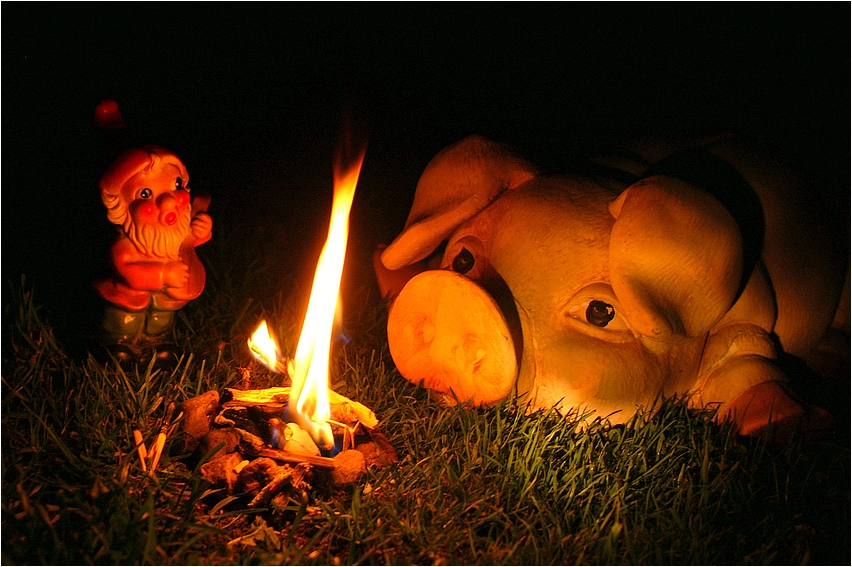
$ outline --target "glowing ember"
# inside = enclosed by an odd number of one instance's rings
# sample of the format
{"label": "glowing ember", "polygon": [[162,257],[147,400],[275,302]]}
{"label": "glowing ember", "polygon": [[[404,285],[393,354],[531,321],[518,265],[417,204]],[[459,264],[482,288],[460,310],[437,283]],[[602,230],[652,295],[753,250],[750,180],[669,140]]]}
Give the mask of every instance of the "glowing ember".
{"label": "glowing ember", "polygon": [[[334,193],[328,237],[320,256],[314,278],[308,307],[290,373],[292,381],[287,418],[295,421],[308,432],[320,448],[330,450],[334,444],[331,428],[328,422],[330,415],[329,392],[329,356],[338,297],[348,238],[349,215],[364,155],[363,152],[349,169],[342,171],[336,165],[334,175]],[[265,352],[256,356],[271,369],[278,370],[278,352],[274,341],[269,335],[264,321],[249,341],[251,352]]]}

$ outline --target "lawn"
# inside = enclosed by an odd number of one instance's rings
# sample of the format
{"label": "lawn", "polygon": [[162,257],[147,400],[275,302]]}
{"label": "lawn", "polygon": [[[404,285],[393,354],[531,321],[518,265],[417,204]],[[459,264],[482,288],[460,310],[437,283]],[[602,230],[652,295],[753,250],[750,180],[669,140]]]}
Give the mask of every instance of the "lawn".
{"label": "lawn", "polygon": [[[785,447],[733,436],[727,427],[714,424],[709,413],[692,411],[672,399],[660,411],[614,426],[593,417],[527,410],[514,399],[490,408],[441,407],[397,373],[387,350],[384,308],[369,285],[354,290],[344,329],[351,341],[338,341],[333,352],[333,388],[375,410],[382,431],[399,454],[399,463],[369,470],[359,482],[341,487],[318,486],[262,509],[247,509],[248,496],[211,487],[198,472],[203,460],[183,452],[177,405],[188,397],[227,387],[264,387],[280,380],[252,361],[244,342],[262,316],[270,319],[286,354],[294,349],[307,294],[298,277],[267,301],[258,301],[252,281],[264,280],[263,264],[234,262],[225,242],[201,252],[210,276],[205,294],[181,312],[174,336],[186,354],[173,372],[143,367],[129,373],[64,345],[38,293],[38,282],[7,282],[3,311],[2,476],[2,559],[4,564],[694,564],[849,564],[849,438],[846,426],[818,442],[795,441]],[[171,431],[156,476],[142,472],[132,439],[135,427],[143,432],[149,446],[159,430]]]}
{"label": "lawn", "polygon": [[[733,436],[728,428],[672,399],[657,412],[614,427],[594,417],[531,411],[514,399],[490,408],[443,407],[398,374],[386,347],[386,311],[372,279],[371,252],[400,233],[422,171],[439,150],[473,133],[511,143],[547,173],[570,174],[588,156],[637,135],[665,132],[737,132],[777,146],[811,172],[822,195],[839,191],[842,212],[849,210],[848,5],[838,3],[679,5],[482,4],[479,12],[385,3],[379,11],[335,4],[150,5],[18,2],[5,4],[3,152],[2,402],[2,564],[850,564],[850,379],[822,380],[791,357],[782,361],[800,392],[836,413],[838,429],[818,441],[797,440],[782,446]],[[344,322],[332,353],[332,387],[373,409],[400,461],[368,470],[358,483],[337,487],[319,484],[263,509],[249,508],[250,495],[226,493],[200,476],[205,456],[187,452],[179,427],[181,401],[212,390],[283,385],[250,357],[245,341],[263,317],[272,323],[286,356],[294,352],[331,201],[331,165],[344,108],[369,125],[368,150],[353,209],[343,288]],[[191,172],[193,193],[212,195],[213,239],[197,249],[208,271],[205,292],[178,314],[174,340],[184,354],[177,368],[121,370],[114,361],[93,357],[92,328],[100,316],[89,282],[109,267],[103,260],[115,229],[108,221],[96,184],[119,144],[91,123],[96,104],[107,97],[119,101],[132,145],[158,144],[177,152]],[[156,475],[142,471],[133,438],[138,428],[149,448],[161,430],[169,433]]]}

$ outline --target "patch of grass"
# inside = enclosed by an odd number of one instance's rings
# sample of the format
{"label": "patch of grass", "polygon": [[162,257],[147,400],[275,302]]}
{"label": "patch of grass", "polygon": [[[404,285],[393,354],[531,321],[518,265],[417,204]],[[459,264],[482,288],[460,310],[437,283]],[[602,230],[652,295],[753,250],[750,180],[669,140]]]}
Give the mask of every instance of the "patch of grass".
{"label": "patch of grass", "polygon": [[146,368],[131,373],[90,358],[77,361],[65,353],[27,285],[14,286],[4,307],[2,422],[2,559],[4,564],[222,564],[294,563],[303,564],[692,564],[849,563],[849,442],[843,437],[778,446],[734,438],[726,427],[714,424],[709,413],[690,410],[674,399],[653,415],[640,414],[623,425],[551,411],[532,411],[512,400],[490,408],[441,407],[422,390],[399,377],[386,351],[381,308],[362,320],[350,344],[336,347],[334,389],[373,408],[401,459],[397,465],[368,471],[362,482],[344,489],[312,492],[305,499],[250,512],[240,508],[240,500],[210,488],[188,464],[179,433],[171,434],[157,475],[143,473],[132,440],[134,427],[143,431],[149,447],[157,431],[175,431],[180,401],[208,390],[246,384],[245,368],[251,368],[251,387],[263,387],[274,379],[251,363],[242,345],[262,314],[269,315],[286,351],[292,352],[301,314],[284,294],[263,306],[238,284],[214,270],[204,297],[181,312],[176,338],[187,354],[172,373]]}

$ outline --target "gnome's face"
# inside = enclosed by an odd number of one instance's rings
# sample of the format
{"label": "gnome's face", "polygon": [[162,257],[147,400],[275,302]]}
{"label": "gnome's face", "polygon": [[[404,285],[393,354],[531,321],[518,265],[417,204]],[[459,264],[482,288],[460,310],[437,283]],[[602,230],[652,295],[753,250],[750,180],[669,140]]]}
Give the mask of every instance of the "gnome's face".
{"label": "gnome's face", "polygon": [[122,226],[127,236],[142,254],[163,258],[176,259],[181,245],[189,233],[191,216],[190,194],[188,185],[189,175],[183,163],[171,152],[162,148],[150,146],[124,152],[110,167],[101,179],[101,194],[111,222]]}
{"label": "gnome's face", "polygon": [[121,190],[122,195],[128,205],[129,221],[125,228],[128,236],[140,250],[156,256],[173,258],[177,256],[180,245],[188,234],[190,221],[190,199],[188,190],[184,186],[185,169],[176,164],[160,162],[147,169],[138,172],[127,180]]}

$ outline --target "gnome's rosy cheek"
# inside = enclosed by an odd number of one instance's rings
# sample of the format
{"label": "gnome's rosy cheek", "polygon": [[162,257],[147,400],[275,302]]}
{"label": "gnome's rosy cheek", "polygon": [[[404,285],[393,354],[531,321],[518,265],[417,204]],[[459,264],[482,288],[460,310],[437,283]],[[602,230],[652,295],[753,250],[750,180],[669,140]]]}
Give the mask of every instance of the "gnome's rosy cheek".
{"label": "gnome's rosy cheek", "polygon": [[156,221],[158,214],[158,209],[156,205],[153,201],[145,199],[137,199],[130,204],[129,208],[131,216],[136,223],[146,224]]}
{"label": "gnome's rosy cheek", "polygon": [[184,208],[188,206],[190,201],[190,196],[188,191],[184,189],[177,189],[172,194],[176,202],[176,207],[182,210]]}

